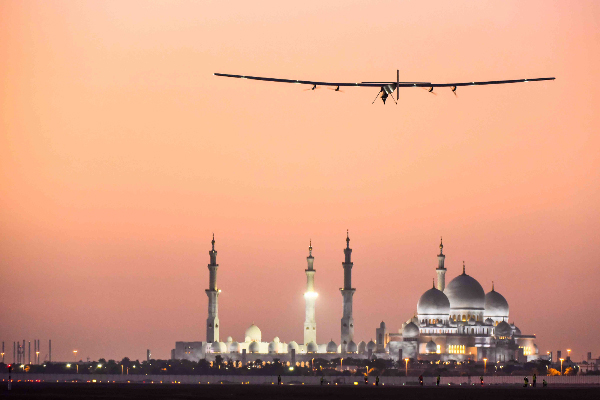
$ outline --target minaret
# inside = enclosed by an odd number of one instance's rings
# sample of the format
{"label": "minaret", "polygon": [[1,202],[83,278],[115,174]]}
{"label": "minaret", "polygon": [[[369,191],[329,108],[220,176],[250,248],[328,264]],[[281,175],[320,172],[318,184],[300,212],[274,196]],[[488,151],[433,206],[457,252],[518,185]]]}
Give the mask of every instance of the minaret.
{"label": "minaret", "polygon": [[341,320],[341,348],[342,352],[345,352],[346,346],[350,341],[353,341],[354,333],[354,322],[352,314],[352,301],[355,290],[352,286],[351,281],[351,272],[353,265],[351,261],[351,256],[352,250],[349,246],[349,235],[347,230],[347,239],[346,237],[347,246],[344,250],[345,260],[342,264],[344,269],[344,287],[340,288],[343,298],[343,316]]}
{"label": "minaret", "polygon": [[311,342],[317,343],[316,340],[316,331],[315,308],[316,297],[318,296],[314,289],[314,276],[316,271],[313,267],[314,258],[312,255],[312,243],[310,240],[309,249],[309,255],[307,258],[307,268],[305,271],[307,279],[307,289],[304,295],[306,303],[305,310],[304,337],[304,344],[306,345]]}
{"label": "minaret", "polygon": [[218,265],[216,262],[217,252],[214,247],[215,243],[214,236],[213,232],[212,249],[209,253],[210,259],[210,264],[207,265],[210,273],[209,284],[209,289],[205,290],[208,297],[208,315],[206,327],[207,327],[207,343],[219,342],[219,330],[218,307],[218,297],[221,291],[217,287],[217,273]]}
{"label": "minaret", "polygon": [[438,257],[438,268],[436,269],[437,275],[437,289],[441,291],[444,291],[445,287],[445,277],[446,269],[444,266],[445,259],[445,255],[443,253],[443,245],[442,240],[441,238],[439,249],[440,247],[440,254],[436,257]]}

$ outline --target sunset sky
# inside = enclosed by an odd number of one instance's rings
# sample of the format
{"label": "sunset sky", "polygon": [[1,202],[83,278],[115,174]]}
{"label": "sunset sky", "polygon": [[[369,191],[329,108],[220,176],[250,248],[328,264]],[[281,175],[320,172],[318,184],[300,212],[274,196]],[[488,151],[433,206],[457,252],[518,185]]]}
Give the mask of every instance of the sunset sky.
{"label": "sunset sky", "polygon": [[[302,341],[306,258],[312,238],[317,297],[317,341],[340,341],[342,266],[346,229],[350,232],[353,261],[355,339],[369,341],[382,319],[393,333],[415,312],[419,296],[433,284],[440,236],[444,238],[448,282],[465,269],[489,291],[493,282],[510,304],[510,318],[525,334],[536,334],[540,352],[572,349],[576,361],[589,351],[599,358],[600,234],[600,2],[596,1],[350,1],[252,2],[196,1],[0,1],[0,341],[5,341],[7,361],[12,361],[12,341],[41,339],[43,357],[52,338],[54,360],[73,360],[73,348],[80,358],[144,359],[148,348],[155,358],[168,358],[176,341],[205,340],[210,239],[214,231],[218,258],[220,337],[243,341],[245,329],[254,321],[262,330],[263,340]],[[371,103],[379,89],[349,88],[340,94],[329,90],[303,91],[308,87],[215,77],[214,72],[297,79],[353,82],[395,80],[398,68],[401,80],[443,82],[555,77],[556,81],[457,89],[457,99],[449,89],[438,89],[436,97],[417,87],[401,90],[399,104]]]}

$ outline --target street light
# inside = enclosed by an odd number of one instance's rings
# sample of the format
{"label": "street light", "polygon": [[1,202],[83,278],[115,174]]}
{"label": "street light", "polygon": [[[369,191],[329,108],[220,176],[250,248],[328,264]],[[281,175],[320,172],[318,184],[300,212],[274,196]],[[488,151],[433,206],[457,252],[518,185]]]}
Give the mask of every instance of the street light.
{"label": "street light", "polygon": [[41,352],[37,351],[36,352],[36,364],[39,364],[39,353]]}
{"label": "street light", "polygon": [[409,358],[405,358],[404,361],[405,359],[405,376],[409,376],[407,374],[408,367],[408,364]]}
{"label": "street light", "polygon": [[568,355],[567,359],[570,359],[570,355],[571,349],[567,349]]}
{"label": "street light", "polygon": [[77,362],[76,358],[77,350],[73,350],[75,362],[76,360]]}
{"label": "street light", "polygon": [[563,375],[563,364],[564,358],[560,358],[561,366],[561,375]]}
{"label": "street light", "polygon": [[484,375],[486,374],[487,358],[483,358],[484,364]]}

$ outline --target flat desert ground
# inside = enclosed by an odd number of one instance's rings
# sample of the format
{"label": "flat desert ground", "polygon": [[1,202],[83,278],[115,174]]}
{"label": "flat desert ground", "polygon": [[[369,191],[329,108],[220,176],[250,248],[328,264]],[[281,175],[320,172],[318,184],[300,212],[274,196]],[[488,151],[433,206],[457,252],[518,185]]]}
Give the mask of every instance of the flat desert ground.
{"label": "flat desert ground", "polygon": [[423,400],[458,399],[462,400],[529,399],[547,400],[551,399],[596,400],[600,399],[600,387],[548,387],[526,388],[514,386],[429,387],[341,386],[313,386],[291,385],[274,386],[266,385],[236,385],[118,384],[82,383],[14,383],[12,391],[8,392],[5,385],[0,389],[0,397],[10,399],[147,399],[242,399],[247,400],[262,399],[297,399],[301,400],[336,399],[352,400],[357,399],[414,399]]}

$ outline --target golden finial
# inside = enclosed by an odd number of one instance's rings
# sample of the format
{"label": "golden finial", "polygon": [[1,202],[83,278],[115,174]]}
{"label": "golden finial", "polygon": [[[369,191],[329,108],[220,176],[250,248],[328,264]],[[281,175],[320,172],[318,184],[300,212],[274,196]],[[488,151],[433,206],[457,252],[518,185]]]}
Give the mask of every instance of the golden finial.
{"label": "golden finial", "polygon": [[463,260],[463,274],[467,274],[465,272],[465,263]]}
{"label": "golden finial", "polygon": [[494,281],[492,281],[492,291],[494,291]]}
{"label": "golden finial", "polygon": [[436,279],[432,278],[432,287],[435,288],[435,280]]}

